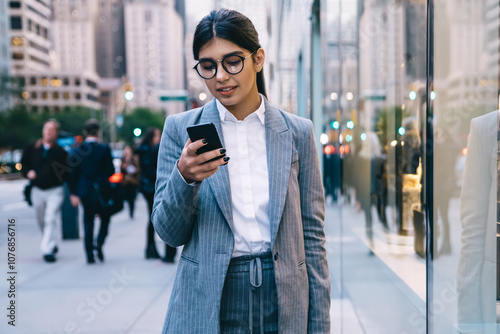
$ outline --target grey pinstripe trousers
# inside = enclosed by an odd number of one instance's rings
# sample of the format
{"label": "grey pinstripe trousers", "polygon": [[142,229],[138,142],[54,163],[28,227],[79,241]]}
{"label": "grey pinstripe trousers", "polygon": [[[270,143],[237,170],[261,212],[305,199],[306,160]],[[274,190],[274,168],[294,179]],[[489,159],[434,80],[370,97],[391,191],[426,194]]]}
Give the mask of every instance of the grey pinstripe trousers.
{"label": "grey pinstripe trousers", "polygon": [[270,252],[255,256],[251,255],[238,257],[231,260],[225,282],[222,297],[220,318],[221,334],[269,334],[278,333],[278,305],[277,294],[273,264],[273,260]]}

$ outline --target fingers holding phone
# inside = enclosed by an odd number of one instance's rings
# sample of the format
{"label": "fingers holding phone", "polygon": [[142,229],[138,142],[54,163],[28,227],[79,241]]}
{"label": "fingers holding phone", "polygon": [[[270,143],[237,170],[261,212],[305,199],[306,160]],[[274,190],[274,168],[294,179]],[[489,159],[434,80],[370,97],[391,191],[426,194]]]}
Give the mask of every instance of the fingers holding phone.
{"label": "fingers holding phone", "polygon": [[229,161],[229,157],[226,156],[226,151],[221,147],[206,152],[200,153],[209,145],[206,139],[200,139],[193,142],[189,138],[185,145],[178,163],[178,167],[179,171],[186,181],[186,182],[191,183],[196,181],[199,182],[209,177],[215,173],[221,165],[226,165]]}

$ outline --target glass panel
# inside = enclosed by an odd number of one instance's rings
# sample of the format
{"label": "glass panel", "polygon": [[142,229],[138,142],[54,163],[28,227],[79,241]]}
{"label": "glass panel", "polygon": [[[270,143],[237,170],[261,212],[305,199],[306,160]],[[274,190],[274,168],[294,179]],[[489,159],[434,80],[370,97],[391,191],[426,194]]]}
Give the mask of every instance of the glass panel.
{"label": "glass panel", "polygon": [[[341,317],[342,325],[332,333],[426,333],[426,298],[425,221],[422,206],[423,183],[422,148],[426,107],[426,2],[373,0],[359,1],[338,0],[327,2],[327,17],[324,37],[326,41],[325,114],[327,118],[327,133],[329,141],[324,150],[325,186],[329,201],[340,204],[328,207],[327,234],[336,235],[341,245],[336,251],[340,252],[340,262],[335,254],[329,254],[330,265],[335,267],[330,271],[340,273],[331,277],[340,292]],[[341,231],[329,227],[337,219],[336,211],[341,218]],[[340,184],[335,183],[334,173],[342,174]],[[337,172],[336,161],[342,171]]]}
{"label": "glass panel", "polygon": [[497,165],[498,85],[499,2],[495,0],[434,0],[434,32],[433,36],[434,68],[434,96],[433,165],[433,241],[434,255],[432,263],[432,274],[429,278],[432,294],[429,306],[429,327],[431,333],[463,332],[468,333],[497,333],[496,325],[497,243],[496,237]]}

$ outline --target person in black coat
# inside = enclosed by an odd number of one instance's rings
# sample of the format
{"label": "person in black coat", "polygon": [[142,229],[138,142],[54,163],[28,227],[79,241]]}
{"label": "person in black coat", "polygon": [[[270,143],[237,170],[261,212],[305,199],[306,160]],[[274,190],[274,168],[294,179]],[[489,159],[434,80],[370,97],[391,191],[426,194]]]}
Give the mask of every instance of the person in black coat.
{"label": "person in black coat", "polygon": [[[154,200],[157,164],[159,145],[161,138],[161,131],[157,128],[152,127],[148,129],[143,140],[140,145],[136,148],[135,152],[139,157],[140,173],[139,186],[139,190],[143,195],[148,203],[149,215],[149,219],[147,231],[147,244],[145,254],[146,259],[158,259],[160,257],[155,244],[155,231],[151,219],[152,209]],[[166,245],[166,253],[164,258],[161,259],[165,262],[173,263],[176,253],[176,248]]]}
{"label": "person in black coat", "polygon": [[70,174],[68,164],[68,153],[61,147],[57,143],[59,124],[55,119],[50,119],[45,122],[43,127],[42,138],[27,147],[24,151],[21,162],[22,166],[22,175],[31,181],[31,197],[36,213],[36,217],[40,228],[42,232],[42,239],[40,247],[43,257],[46,262],[56,262],[55,255],[58,249],[57,244],[56,221],[62,205],[64,197],[63,183],[69,181]]}
{"label": "person in black coat", "polygon": [[[103,245],[107,236],[110,219],[110,215],[102,211],[98,199],[95,184],[105,186],[109,177],[114,173],[114,167],[109,146],[99,143],[100,129],[98,121],[94,119],[89,119],[84,126],[85,142],[73,150],[71,154],[71,158],[73,170],[71,176],[71,202],[75,207],[81,202],[84,212],[84,242],[88,265],[89,264],[95,263],[94,255],[94,251],[97,251],[97,256],[101,262],[105,260],[102,250]],[[94,246],[94,217],[99,214],[101,221],[100,230]]]}

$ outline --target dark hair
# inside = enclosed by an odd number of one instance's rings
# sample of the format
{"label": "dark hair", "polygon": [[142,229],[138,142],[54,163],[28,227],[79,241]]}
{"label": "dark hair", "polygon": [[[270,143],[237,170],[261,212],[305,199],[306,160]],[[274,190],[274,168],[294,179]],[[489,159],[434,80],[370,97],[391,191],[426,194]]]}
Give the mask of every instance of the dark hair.
{"label": "dark hair", "polygon": [[[193,53],[195,60],[199,60],[199,52],[202,47],[216,37],[227,40],[235,44],[244,49],[254,52],[262,47],[259,42],[258,33],[250,19],[237,11],[225,9],[211,12],[200,21],[195,30],[193,42]],[[263,72],[263,68],[257,75],[257,86],[259,93],[267,97]]]}
{"label": "dark hair", "polygon": [[99,122],[95,119],[90,119],[86,121],[84,125],[84,132],[86,136],[97,136],[100,129]]}
{"label": "dark hair", "polygon": [[145,145],[152,146],[152,142],[156,131],[159,131],[159,129],[155,127],[151,127],[149,128],[148,128],[141,143],[141,145]]}

